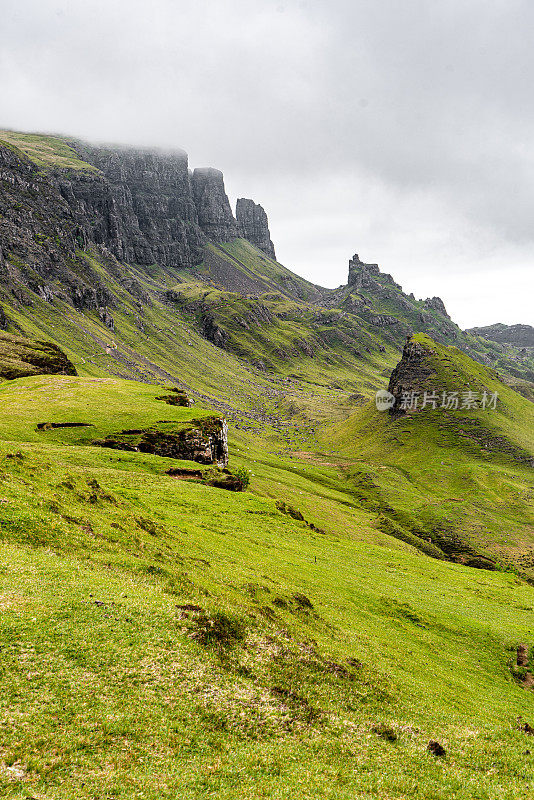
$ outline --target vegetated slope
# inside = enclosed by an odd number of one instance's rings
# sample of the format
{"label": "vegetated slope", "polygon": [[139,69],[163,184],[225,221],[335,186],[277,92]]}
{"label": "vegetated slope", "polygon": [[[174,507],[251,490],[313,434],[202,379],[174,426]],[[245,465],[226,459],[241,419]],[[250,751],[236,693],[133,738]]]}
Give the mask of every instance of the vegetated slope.
{"label": "vegetated slope", "polygon": [[[532,488],[525,454],[531,451],[531,406],[461,352],[418,338],[428,365],[416,389],[472,386],[500,392],[502,403],[493,414],[435,412],[389,417],[365,405],[375,390],[386,386],[408,332],[420,326],[462,347],[471,346],[436,300],[413,301],[375,267],[353,259],[347,287],[325,291],[295,276],[242,236],[221,192],[222,175],[203,171],[188,185],[181,156],[173,162],[148,153],[88,150],[60,139],[21,137],[4,152],[1,263],[5,328],[58,342],[75,364],[80,376],[36,376],[0,385],[0,528],[3,549],[1,698],[3,729],[0,778],[7,796],[194,798],[317,797],[524,798],[534,782],[524,727],[533,706],[524,664],[517,665],[517,646],[534,647],[534,589],[521,578],[530,574]],[[140,431],[177,432],[223,413],[229,422],[230,470],[249,470],[251,492],[228,492],[189,477],[200,465],[145,452],[99,447],[107,438],[138,447]],[[161,401],[176,386],[187,390],[194,407],[181,407]],[[167,201],[171,165],[183,179],[171,216]],[[431,738],[445,746],[444,759],[426,750]]]}
{"label": "vegetated slope", "polygon": [[[354,530],[342,524],[320,532],[308,510],[298,518],[296,506],[247,493],[233,493],[170,477],[166,471],[181,462],[144,453],[111,451],[91,445],[92,435],[157,422],[161,406],[166,419],[182,420],[203,414],[203,409],[174,407],[157,400],[158,387],[110,379],[42,376],[3,383],[0,397],[5,414],[0,431],[2,568],[1,572],[2,718],[10,721],[3,729],[0,781],[5,795],[65,798],[103,795],[195,798],[207,793],[214,797],[433,797],[526,796],[533,785],[527,738],[516,718],[530,719],[531,697],[513,671],[518,643],[532,644],[534,589],[512,574],[484,571],[425,557],[413,547],[375,530],[373,511],[351,508]],[[332,516],[349,502],[334,494],[331,468],[268,455],[268,445],[241,431],[231,433],[231,465],[243,464],[254,470],[253,485],[267,482],[282,498],[293,492],[302,510],[327,499]],[[35,428],[45,417],[48,422],[83,422],[96,428]],[[439,740],[448,755],[440,759],[427,751],[429,740]]]}
{"label": "vegetated slope", "polygon": [[[328,438],[347,455],[353,455],[360,463],[347,472],[347,480],[357,487],[363,503],[377,514],[381,529],[408,541],[419,539],[420,547],[439,556],[439,551],[461,562],[488,568],[513,568],[534,580],[534,522],[532,468],[534,461],[534,410],[531,404],[498,380],[494,372],[475,362],[456,348],[441,346],[419,333],[405,346],[403,358],[392,376],[389,389],[397,398],[394,413],[380,412],[370,405],[363,407],[329,433]],[[401,410],[401,396],[418,395],[418,409]],[[448,399],[454,392],[459,401],[458,408],[442,408],[443,392]],[[461,408],[467,396],[476,402],[476,407]],[[495,409],[489,407],[494,393],[499,394]],[[425,393],[434,399],[423,408]],[[482,408],[484,393],[488,407]]]}

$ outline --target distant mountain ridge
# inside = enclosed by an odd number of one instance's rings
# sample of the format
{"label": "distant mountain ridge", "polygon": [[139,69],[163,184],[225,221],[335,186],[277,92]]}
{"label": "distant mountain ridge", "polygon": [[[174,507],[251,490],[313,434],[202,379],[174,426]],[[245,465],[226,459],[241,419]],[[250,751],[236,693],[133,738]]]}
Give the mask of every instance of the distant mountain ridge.
{"label": "distant mountain ridge", "polygon": [[515,345],[519,347],[529,347],[534,348],[534,327],[524,324],[506,325],[500,323],[488,326],[471,328],[469,332],[473,334],[496,342]]}

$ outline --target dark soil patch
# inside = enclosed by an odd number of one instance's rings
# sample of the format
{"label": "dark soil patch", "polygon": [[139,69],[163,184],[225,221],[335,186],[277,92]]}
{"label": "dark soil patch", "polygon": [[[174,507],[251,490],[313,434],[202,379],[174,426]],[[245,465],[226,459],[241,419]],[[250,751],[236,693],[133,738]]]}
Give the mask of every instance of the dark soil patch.
{"label": "dark soil patch", "polygon": [[529,647],[525,644],[521,644],[517,646],[516,665],[513,671],[514,676],[525,689],[534,689],[534,676],[529,667],[530,663],[529,654]]}
{"label": "dark soil patch", "polygon": [[392,743],[398,739],[398,735],[393,728],[389,725],[385,723],[378,723],[372,726],[372,731],[381,738]]}
{"label": "dark soil patch", "polygon": [[446,757],[446,751],[444,747],[437,741],[431,740],[428,745],[427,750],[431,753],[437,757]]}
{"label": "dark soil patch", "polygon": [[195,629],[190,635],[190,637],[205,647],[212,645],[221,648],[228,648],[243,640],[246,632],[245,626],[242,620],[234,616],[231,616],[221,612],[216,612],[211,614],[199,612],[195,622]]}
{"label": "dark soil patch", "polygon": [[166,474],[172,477],[177,478],[195,480],[201,480],[203,477],[203,471],[194,469],[186,468],[172,468],[168,470],[167,469]]}
{"label": "dark soil patch", "polygon": [[43,422],[37,424],[37,431],[43,431],[61,428],[69,428],[90,427],[94,427],[92,423],[76,422],[55,423],[49,422]]}
{"label": "dark soil patch", "polygon": [[313,606],[310,600],[304,595],[300,593],[296,593],[291,597],[297,604],[301,608],[306,609],[313,610]]}

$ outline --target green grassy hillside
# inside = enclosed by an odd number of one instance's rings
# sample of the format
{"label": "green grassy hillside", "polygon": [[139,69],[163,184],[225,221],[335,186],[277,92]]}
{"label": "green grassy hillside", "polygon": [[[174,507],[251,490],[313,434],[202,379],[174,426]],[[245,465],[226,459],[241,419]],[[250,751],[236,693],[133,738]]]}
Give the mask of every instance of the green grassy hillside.
{"label": "green grassy hillside", "polygon": [[34,341],[24,337],[16,336],[0,331],[0,379],[13,379],[29,375],[48,374],[63,374],[72,375],[76,374],[75,367],[64,355],[60,348],[49,342]]}
{"label": "green grassy hillside", "polygon": [[[156,400],[163,387],[96,377],[38,376],[1,384],[0,472],[2,703],[4,715],[0,776],[5,796],[52,798],[134,797],[309,798],[463,798],[528,796],[534,785],[528,738],[516,720],[531,721],[532,695],[521,683],[521,668],[514,668],[518,645],[534,645],[534,589],[512,572],[480,570],[426,555],[381,522],[404,510],[406,519],[424,519],[424,509],[441,508],[454,485],[458,503],[466,485],[468,510],[477,504],[483,521],[521,520],[527,506],[511,491],[528,490],[526,473],[499,450],[483,456],[459,438],[452,458],[452,432],[446,435],[421,412],[398,421],[364,407],[335,429],[322,453],[314,432],[303,450],[303,432],[292,426],[293,442],[274,427],[253,431],[230,425],[231,466],[243,465],[251,471],[251,492],[233,493],[167,476],[165,471],[181,462],[140,453],[112,451],[92,446],[92,435],[169,420],[186,421],[209,409],[173,407]],[[494,377],[457,353],[426,342],[436,363],[447,356],[462,373],[494,389]],[[510,436],[505,420],[531,406],[499,384],[504,403],[488,423]],[[86,422],[96,428],[35,429],[42,422]],[[447,484],[432,479],[439,459],[449,463]],[[526,418],[513,443],[524,448],[531,423]],[[430,740],[438,740],[447,751],[443,758],[426,751]],[[394,443],[402,425],[411,441],[396,451]]]}
{"label": "green grassy hillside", "polygon": [[457,392],[461,399],[464,392],[499,394],[496,409],[459,409],[426,408],[396,416],[380,412],[370,403],[329,432],[328,440],[336,445],[345,456],[353,456],[356,462],[347,472],[347,478],[360,492],[363,503],[378,514],[382,529],[400,537],[417,536],[420,540],[465,563],[483,564],[489,568],[517,570],[534,580],[534,524],[532,482],[532,454],[534,450],[534,410],[531,404],[498,380],[492,371],[475,362],[455,348],[440,346],[420,334],[414,338],[427,352],[423,362],[429,373],[415,387],[423,400],[424,391]]}
{"label": "green grassy hillside", "polygon": [[[163,473],[173,461],[136,453],[111,452],[86,445],[75,430],[35,432],[33,422],[83,415],[101,427],[116,417],[121,426],[154,419],[156,388],[121,382],[45,376],[5,383],[0,391],[6,414],[1,432],[2,630],[2,705],[12,721],[4,730],[0,776],[6,796],[17,797],[239,797],[521,797],[533,784],[526,735],[518,730],[517,717],[530,719],[531,695],[514,679],[511,668],[517,645],[534,641],[534,590],[511,574],[482,571],[429,558],[373,529],[371,516],[360,510],[359,537],[341,527],[323,533],[279,510],[275,501],[248,493],[235,494],[170,478]],[[305,481],[286,466],[277,481],[282,498],[291,482],[309,503]],[[439,739],[449,754],[442,760],[427,752],[429,739]],[[173,414],[188,415],[194,410],[162,406]],[[238,457],[256,473],[257,458]],[[232,445],[235,459],[242,445],[237,436]],[[21,414],[21,406],[32,400],[31,413]]]}
{"label": "green grassy hillside", "polygon": [[[532,751],[534,664],[534,406],[499,379],[513,377],[529,395],[528,363],[519,353],[459,331],[436,299],[417,301],[371,265],[354,264],[353,283],[332,291],[313,286],[241,239],[204,245],[202,264],[185,268],[122,263],[90,237],[91,229],[62,180],[73,170],[81,188],[95,179],[63,138],[1,132],[9,147],[3,168],[22,182],[3,182],[0,232],[9,245],[0,251],[0,368],[0,489],[0,795],[41,800],[170,799],[385,800],[523,800],[534,795]],[[228,421],[229,469],[250,481],[247,491],[224,491],[220,467],[174,458],[177,449],[146,450],[146,437],[179,437],[185,432],[220,433]],[[377,412],[373,394],[387,387],[394,392],[498,394],[496,408],[444,408]],[[192,407],[166,402],[176,387],[193,401]],[[436,332],[441,345],[419,332],[401,351],[411,329]]]}

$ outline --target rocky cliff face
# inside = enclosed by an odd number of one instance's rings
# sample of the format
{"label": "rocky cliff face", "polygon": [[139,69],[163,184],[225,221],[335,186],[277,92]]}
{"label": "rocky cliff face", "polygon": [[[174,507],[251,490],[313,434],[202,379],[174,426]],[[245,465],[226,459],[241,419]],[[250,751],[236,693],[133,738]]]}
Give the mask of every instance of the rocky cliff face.
{"label": "rocky cliff face", "polygon": [[197,209],[194,201],[186,153],[180,152],[167,153],[126,148],[101,148],[74,142],[74,147],[81,158],[98,169],[98,173],[71,172],[67,175],[60,173],[56,178],[60,191],[81,220],[89,223],[88,235],[95,243],[106,246],[120,261],[142,265],[158,264],[170,268],[178,268],[199,263],[206,238],[199,224]]}
{"label": "rocky cliff face", "polygon": [[274,260],[276,259],[274,246],[271,240],[267,215],[262,206],[255,203],[251,199],[241,198],[237,200],[236,211],[236,216],[237,222],[240,227],[240,235],[252,243]]}
{"label": "rocky cliff face", "polygon": [[502,324],[496,324],[489,326],[469,329],[468,333],[481,336],[491,341],[500,343],[513,345],[517,347],[534,348],[534,327],[520,324],[509,326]]}
{"label": "rocky cliff face", "polygon": [[77,201],[83,216],[90,216],[94,219],[92,233],[96,242],[106,245],[119,260],[144,265],[157,264],[168,267],[184,267],[199,263],[202,257],[202,247],[209,241],[220,243],[242,236],[274,257],[274,248],[270,239],[267,217],[262,207],[250,200],[238,201],[240,220],[234,218],[226,192],[222,172],[212,168],[196,168],[191,174],[186,153],[179,151],[168,153],[156,150],[142,150],[131,148],[101,148],[73,141],[72,146],[83,160],[97,168],[104,181],[95,175],[79,174],[62,178],[60,182],[62,193],[71,204]]}
{"label": "rocky cliff face", "polygon": [[[181,151],[168,152],[119,147],[100,147],[77,141],[69,142],[76,168],[64,168],[59,160],[43,167],[31,160],[32,153],[3,140],[0,133],[0,301],[31,306],[36,295],[50,303],[62,300],[78,308],[98,311],[107,326],[113,328],[113,318],[107,309],[116,307],[117,298],[103,284],[98,269],[82,254],[94,252],[113,278],[142,305],[150,302],[146,290],[129,274],[125,266],[146,267],[157,265],[165,271],[199,265],[205,256],[207,244],[227,242],[241,236],[249,236],[271,245],[265,215],[260,206],[248,201],[253,211],[245,226],[234,218],[225,190],[222,173],[213,169],[189,170],[187,155]],[[11,322],[0,310],[0,328],[7,328]]]}
{"label": "rocky cliff face", "polygon": [[450,319],[450,317],[446,310],[443,300],[439,297],[435,296],[424,300],[424,305],[428,308],[437,311],[444,316]]}
{"label": "rocky cliff face", "polygon": [[20,153],[0,145],[0,293],[15,305],[29,306],[33,304],[31,292],[48,302],[59,299],[81,307],[94,308],[113,304],[113,297],[100,283],[99,276],[86,267],[83,279],[77,257],[77,250],[89,241],[90,229],[89,222],[83,222],[64,196],[54,176],[45,174]]}
{"label": "rocky cliff face", "polygon": [[373,277],[380,274],[380,270],[378,264],[367,264],[361,261],[358,254],[355,254],[349,262],[349,266],[348,285],[358,291],[365,287],[371,287],[374,282]]}
{"label": "rocky cliff face", "polygon": [[239,235],[237,223],[233,216],[225,190],[223,175],[219,170],[211,168],[198,168],[193,171],[192,180],[193,195],[198,217],[198,223],[204,234],[210,239],[217,242],[224,242],[232,240]]}
{"label": "rocky cliff face", "polygon": [[404,347],[401,360],[391,374],[388,391],[396,398],[390,412],[394,415],[401,415],[405,413],[401,407],[402,396],[406,393],[421,391],[427,379],[432,373],[432,369],[428,362],[428,349],[418,342],[409,337]]}

